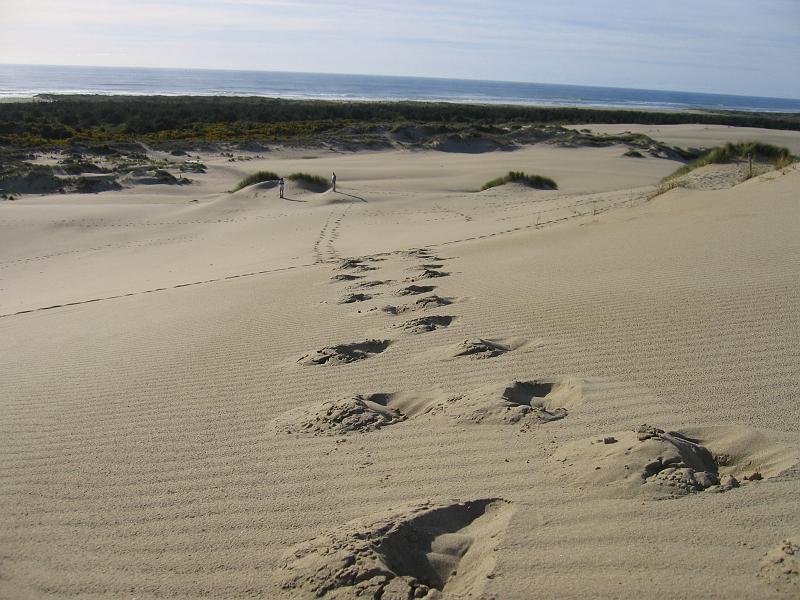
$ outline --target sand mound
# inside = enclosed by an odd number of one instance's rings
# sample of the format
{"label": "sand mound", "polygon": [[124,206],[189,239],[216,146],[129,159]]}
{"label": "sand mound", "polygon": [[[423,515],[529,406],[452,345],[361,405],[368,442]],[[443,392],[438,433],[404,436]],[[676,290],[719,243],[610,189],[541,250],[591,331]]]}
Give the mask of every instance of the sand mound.
{"label": "sand mound", "polygon": [[405,420],[406,416],[399,411],[388,406],[391,396],[386,394],[375,394],[367,396],[358,395],[331,401],[327,401],[290,411],[275,420],[276,429],[285,433],[305,433],[317,435],[339,435],[357,432],[373,431]]}
{"label": "sand mound", "polygon": [[643,425],[634,430],[575,442],[558,450],[554,458],[565,466],[575,484],[594,488],[599,493],[613,497],[630,497],[641,495],[652,497],[672,497],[705,491],[721,492],[736,488],[742,483],[776,475],[796,462],[791,459],[792,451],[768,442],[761,436],[744,428],[712,427],[676,432],[667,432],[651,426]]}
{"label": "sand mound", "polygon": [[396,292],[396,295],[400,296],[413,295],[417,295],[432,292],[436,286],[418,286],[412,284],[401,289]]}
{"label": "sand mound", "polygon": [[365,359],[382,352],[392,343],[388,340],[375,340],[373,339],[362,342],[329,346],[303,356],[297,362],[304,365],[333,365],[349,363]]}
{"label": "sand mound", "polygon": [[446,505],[429,503],[402,507],[379,517],[352,521],[328,533],[298,546],[288,552],[281,571],[283,589],[305,597],[408,599],[440,597],[438,592],[475,595],[480,593],[494,567],[493,551],[498,537],[507,526],[512,514],[512,505],[503,499],[491,498]]}
{"label": "sand mound", "polygon": [[433,315],[412,319],[397,326],[415,334],[428,332],[447,327],[454,321],[456,317],[445,315]]}
{"label": "sand mound", "polygon": [[366,301],[372,299],[372,295],[361,293],[351,293],[353,294],[348,294],[341,298],[338,303],[341,304],[346,304]]}
{"label": "sand mound", "polygon": [[800,597],[800,545],[790,540],[783,540],[781,544],[768,552],[760,562],[759,575],[765,579],[771,585],[778,590],[785,593],[794,598]]}

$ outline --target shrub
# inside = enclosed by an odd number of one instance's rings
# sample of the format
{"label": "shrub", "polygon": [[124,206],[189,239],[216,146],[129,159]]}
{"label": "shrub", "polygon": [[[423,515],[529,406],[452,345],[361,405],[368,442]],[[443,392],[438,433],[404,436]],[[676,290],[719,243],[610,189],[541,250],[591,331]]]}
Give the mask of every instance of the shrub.
{"label": "shrub", "polygon": [[232,191],[237,191],[254,184],[269,181],[276,181],[280,179],[279,175],[271,171],[259,171],[242,179]]}
{"label": "shrub", "polygon": [[494,179],[484,184],[481,189],[482,191],[511,182],[519,183],[536,189],[553,190],[558,190],[557,183],[551,178],[539,175],[532,175],[521,172],[510,171],[507,175]]}

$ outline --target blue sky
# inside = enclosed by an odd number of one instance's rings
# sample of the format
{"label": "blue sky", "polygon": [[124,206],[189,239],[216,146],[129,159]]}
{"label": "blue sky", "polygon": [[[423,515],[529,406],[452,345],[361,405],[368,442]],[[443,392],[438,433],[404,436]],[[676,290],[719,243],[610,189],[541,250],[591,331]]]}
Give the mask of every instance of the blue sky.
{"label": "blue sky", "polygon": [[617,0],[609,3],[596,0],[503,0],[480,2],[473,0],[337,0],[0,0],[0,62],[14,63],[241,69],[426,76],[628,87],[800,98],[800,0]]}

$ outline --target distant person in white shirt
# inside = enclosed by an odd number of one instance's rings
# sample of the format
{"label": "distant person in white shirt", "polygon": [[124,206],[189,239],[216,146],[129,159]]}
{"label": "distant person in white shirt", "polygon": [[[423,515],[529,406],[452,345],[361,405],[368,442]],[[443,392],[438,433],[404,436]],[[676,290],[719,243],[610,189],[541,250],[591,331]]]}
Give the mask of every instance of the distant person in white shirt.
{"label": "distant person in white shirt", "polygon": [[279,198],[283,199],[284,197],[285,181],[283,177],[282,176],[279,180]]}
{"label": "distant person in white shirt", "polygon": [[333,172],[332,175],[331,179],[333,191],[336,192],[336,182],[337,178],[335,172]]}

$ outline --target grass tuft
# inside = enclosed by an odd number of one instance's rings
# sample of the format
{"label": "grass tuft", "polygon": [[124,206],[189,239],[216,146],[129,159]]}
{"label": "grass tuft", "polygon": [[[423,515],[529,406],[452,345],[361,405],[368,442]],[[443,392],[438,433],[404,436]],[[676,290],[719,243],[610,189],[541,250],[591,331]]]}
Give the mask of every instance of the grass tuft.
{"label": "grass tuft", "polygon": [[644,158],[644,155],[636,149],[630,148],[624,154],[624,156],[628,157],[639,158]]}
{"label": "grass tuft", "polygon": [[742,142],[740,143],[727,143],[726,145],[713,148],[705,153],[695,160],[686,164],[664,179],[666,181],[686,174],[698,168],[712,164],[726,163],[744,160],[751,158],[756,161],[772,163],[777,170],[795,162],[799,159],[792,155],[790,151],[784,147],[758,142]]}
{"label": "grass tuft", "polygon": [[327,179],[323,177],[301,172],[293,173],[287,176],[286,179],[313,190],[325,190],[329,187],[329,183]]}
{"label": "grass tuft", "polygon": [[521,172],[510,171],[507,175],[494,179],[484,184],[481,189],[482,191],[511,182],[519,183],[533,188],[547,190],[558,190],[557,183],[551,178],[539,175],[532,175]]}
{"label": "grass tuft", "polygon": [[234,192],[254,184],[269,181],[276,181],[280,179],[279,175],[270,171],[259,171],[242,179],[232,191]]}

